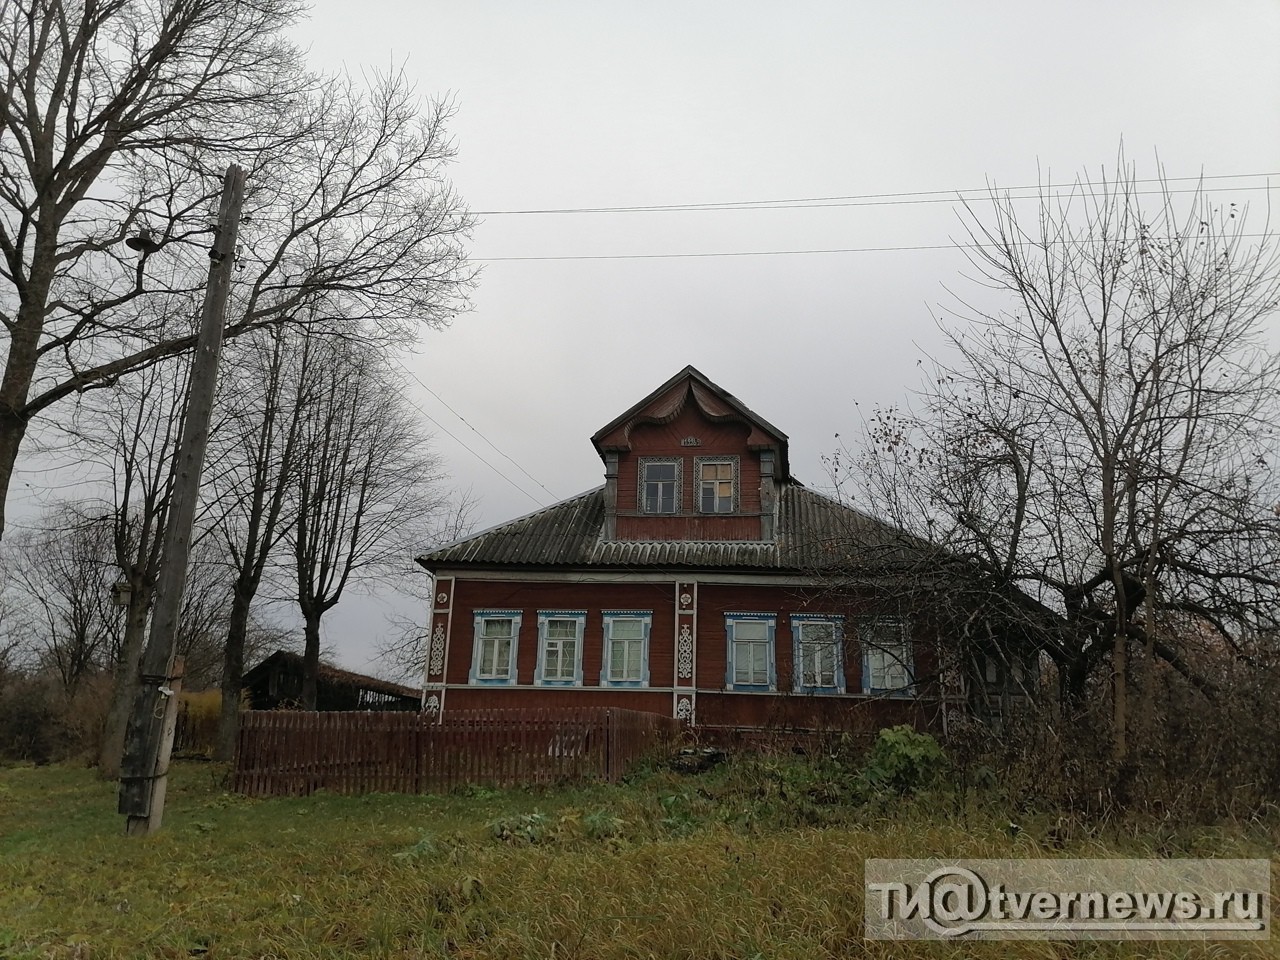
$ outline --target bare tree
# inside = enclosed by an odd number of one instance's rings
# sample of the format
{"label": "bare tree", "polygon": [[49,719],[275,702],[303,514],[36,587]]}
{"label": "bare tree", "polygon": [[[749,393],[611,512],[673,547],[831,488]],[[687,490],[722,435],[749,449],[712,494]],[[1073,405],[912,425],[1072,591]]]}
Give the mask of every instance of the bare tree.
{"label": "bare tree", "polygon": [[145,292],[143,267],[124,269],[115,248],[151,210],[180,221],[207,203],[208,190],[193,162],[211,162],[251,145],[282,102],[297,93],[302,78],[296,55],[278,34],[301,10],[292,0],[254,0],[230,5],[204,0],[69,3],[62,0],[16,0],[0,13],[0,59],[6,80],[0,90],[0,115],[6,132],[0,143],[0,252],[3,256],[3,319],[10,341],[0,390],[0,490],[5,490],[29,418],[102,362],[85,350],[99,335],[118,336],[112,315]]}
{"label": "bare tree", "polygon": [[350,582],[408,568],[412,552],[430,518],[446,505],[438,462],[428,453],[426,440],[407,411],[394,378],[377,356],[357,343],[334,338],[308,338],[303,384],[309,384],[298,439],[298,459],[292,487],[294,522],[285,537],[291,549],[296,576],[297,599],[305,628],[303,708],[315,709],[322,615],[338,603]]}
{"label": "bare tree", "polygon": [[1198,192],[1179,213],[1168,190],[1145,204],[1133,173],[1122,162],[1117,178],[1078,183],[1066,197],[1042,196],[1035,214],[1019,213],[1015,200],[995,192],[989,217],[969,210],[969,248],[978,283],[1004,295],[1009,308],[991,311],[969,303],[947,331],[955,359],[940,363],[911,410],[880,410],[870,419],[864,448],[848,474],[865,500],[933,550],[917,554],[920,590],[948,604],[947,621],[989,645],[1003,636],[1045,651],[1057,665],[1063,697],[1078,704],[1100,668],[1111,684],[1113,759],[1126,764],[1131,663],[1163,661],[1211,696],[1214,680],[1196,669],[1191,645],[1209,643],[1236,652],[1280,626],[1280,535],[1277,428],[1280,423],[1280,362],[1264,334],[1280,300],[1280,273],[1274,251],[1245,233],[1243,211],[1216,209]]}
{"label": "bare tree", "polygon": [[110,518],[88,516],[77,504],[61,504],[50,509],[40,516],[39,527],[15,539],[12,549],[13,585],[17,587],[19,607],[16,613],[30,658],[36,668],[54,673],[65,696],[70,698],[85,678],[109,669],[118,657],[121,637],[120,616],[111,599],[116,570],[113,562]]}
{"label": "bare tree", "polygon": [[[30,422],[57,401],[192,348],[195,332],[156,321],[165,311],[145,308],[147,300],[200,288],[208,213],[222,167],[232,158],[248,166],[251,189],[238,295],[226,330],[229,337],[271,323],[296,322],[304,313],[386,317],[378,335],[401,334],[416,324],[439,325],[456,311],[469,277],[457,242],[470,225],[441,172],[453,149],[443,133],[448,105],[422,106],[402,75],[382,78],[366,93],[350,80],[326,80],[306,74],[297,52],[282,36],[303,8],[292,0],[93,0],[15,0],[0,10],[0,123],[0,315],[9,341],[0,389],[0,509]],[[147,230],[143,254],[136,260],[121,241]]]}
{"label": "bare tree", "polygon": [[240,340],[223,387],[226,411],[214,439],[211,485],[216,494],[212,512],[214,525],[228,555],[234,578],[224,646],[221,676],[222,705],[216,756],[228,760],[234,751],[238,728],[240,695],[252,605],[271,566],[277,545],[293,523],[291,488],[293,483],[306,387],[301,379],[307,351],[294,355],[294,344],[280,329]]}
{"label": "bare tree", "polygon": [[175,644],[176,653],[184,658],[183,688],[192,691],[205,690],[217,683],[221,677],[233,585],[234,572],[220,542],[212,536],[204,535],[194,544]]}
{"label": "bare tree", "polygon": [[[424,611],[431,611],[435,601],[434,578],[421,569],[415,569],[400,583],[400,591],[415,604],[407,614],[393,613],[389,619],[390,630],[378,645],[378,657],[388,676],[411,683],[422,683],[427,663],[431,616],[423,616]],[[449,498],[426,528],[427,539],[414,547],[419,554],[456,541],[470,534],[475,526],[474,514],[477,502],[471,490],[463,490]]]}
{"label": "bare tree", "polygon": [[104,508],[112,523],[112,559],[123,591],[123,634],[119,656],[113,664],[115,682],[99,757],[99,775],[113,779],[118,773],[126,723],[139,682],[138,673],[151,608],[162,563],[162,548],[174,478],[173,461],[180,433],[190,365],[180,358],[168,365],[144,369],[123,380],[114,391],[98,395],[82,408],[72,432],[85,456],[97,456],[108,469],[113,494]]}

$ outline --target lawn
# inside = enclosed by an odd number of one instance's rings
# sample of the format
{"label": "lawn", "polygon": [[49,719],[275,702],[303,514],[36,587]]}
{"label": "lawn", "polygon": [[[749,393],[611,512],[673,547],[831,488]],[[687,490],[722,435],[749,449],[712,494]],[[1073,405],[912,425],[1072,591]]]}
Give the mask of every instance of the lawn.
{"label": "lawn", "polygon": [[744,761],[696,776],[651,771],[623,785],[497,791],[474,789],[446,796],[314,796],[302,799],[251,800],[224,792],[224,768],[206,764],[176,765],[163,832],[144,841],[124,838],[113,786],[74,766],[0,769],[0,957],[413,958],[685,958],[1002,957],[1276,956],[1277,944],[879,943],[862,940],[862,868],[867,857],[1188,856],[1271,857],[1280,831],[1262,823],[1196,828],[1143,824],[1073,829],[1061,849],[1047,843],[1055,817],[1024,814],[1012,831],[1007,810],[944,795],[856,804],[833,800],[823,789],[824,774],[788,761]]}

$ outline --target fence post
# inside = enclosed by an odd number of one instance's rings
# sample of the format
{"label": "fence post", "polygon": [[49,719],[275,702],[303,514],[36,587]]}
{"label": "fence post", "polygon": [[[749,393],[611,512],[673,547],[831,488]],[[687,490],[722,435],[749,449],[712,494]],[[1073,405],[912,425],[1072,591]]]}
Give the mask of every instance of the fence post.
{"label": "fence post", "polygon": [[615,728],[612,708],[606,708],[604,718],[605,735],[604,739],[605,757],[604,755],[605,777],[606,781],[611,783],[616,782],[614,768],[615,746],[614,742]]}

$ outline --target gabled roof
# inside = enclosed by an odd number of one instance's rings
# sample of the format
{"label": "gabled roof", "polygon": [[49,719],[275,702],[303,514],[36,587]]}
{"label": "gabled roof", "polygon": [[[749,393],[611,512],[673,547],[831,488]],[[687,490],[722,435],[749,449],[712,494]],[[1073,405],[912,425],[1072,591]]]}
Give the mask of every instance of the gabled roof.
{"label": "gabled roof", "polygon": [[593,435],[592,442],[603,460],[608,450],[630,450],[630,433],[635,426],[642,424],[660,424],[672,421],[692,402],[712,422],[736,421],[746,424],[750,430],[747,441],[749,449],[776,449],[778,457],[778,477],[783,480],[789,476],[787,436],[695,368],[689,365]]}
{"label": "gabled roof", "polygon": [[793,572],[800,573],[839,569],[864,561],[872,550],[883,559],[890,554],[901,556],[906,545],[902,533],[891,526],[793,482],[781,485],[776,541],[603,540],[605,512],[604,491],[602,487],[432,551],[417,559],[428,571],[465,566],[508,568],[663,568]]}

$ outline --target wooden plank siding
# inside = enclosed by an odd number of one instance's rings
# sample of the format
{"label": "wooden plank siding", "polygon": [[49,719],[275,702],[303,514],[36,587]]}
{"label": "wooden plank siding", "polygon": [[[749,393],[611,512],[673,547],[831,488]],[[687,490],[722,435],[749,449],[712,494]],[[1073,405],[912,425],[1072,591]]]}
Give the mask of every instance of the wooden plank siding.
{"label": "wooden plank siding", "polygon": [[587,610],[582,666],[584,686],[599,686],[603,655],[603,610],[639,610],[652,611],[650,674],[650,686],[670,686],[673,680],[674,616],[674,588],[672,583],[607,584],[531,583],[458,580],[454,589],[453,637],[445,670],[448,684],[467,684],[472,666],[475,612],[482,610],[517,610],[522,613],[517,652],[518,683],[533,684],[538,654],[538,613],[553,610]]}
{"label": "wooden plank siding", "polygon": [[400,712],[333,712],[249,711],[243,714],[233,775],[233,790],[252,796],[300,796],[322,789],[341,794],[438,792],[471,783],[504,786],[588,779],[616,782],[637,762],[679,736],[684,726],[680,721],[646,712],[608,708],[453,711],[438,721],[430,716]]}
{"label": "wooden plank siding", "polygon": [[[457,579],[452,586],[452,637],[446,661],[446,717],[457,710],[538,708],[607,707],[673,714],[676,652],[676,599],[682,579],[677,575],[667,582],[587,582]],[[760,728],[804,726],[802,718],[812,716],[814,729],[829,729],[875,717],[881,726],[906,721],[932,726],[937,700],[935,641],[927,623],[912,621],[912,655],[916,684],[913,697],[873,695],[863,693],[863,645],[858,634],[861,620],[879,610],[869,598],[825,595],[818,590],[786,586],[703,582],[696,589],[695,723]],[[845,694],[813,694],[796,690],[792,616],[839,617],[844,626],[842,665]],[[777,688],[769,692],[728,690],[726,616],[737,613],[769,614],[775,619],[773,659]],[[600,681],[604,644],[604,610],[652,611],[648,686],[604,688]],[[551,610],[585,611],[581,686],[540,685],[535,682],[539,640],[538,615]],[[470,684],[475,614],[482,610],[512,610],[520,613],[516,678],[512,684]]]}
{"label": "wooden plank siding", "polygon": [[[760,461],[745,448],[749,429],[744,423],[716,423],[707,419],[695,405],[689,405],[671,423],[638,425],[630,434],[630,450],[619,456],[617,496],[617,538],[623,540],[702,540],[757,541],[761,535]],[[680,512],[672,516],[642,514],[639,499],[639,464],[645,456],[681,460]],[[694,467],[697,457],[733,457],[738,461],[737,508],[734,514],[720,515],[700,514],[698,499],[699,491]],[[698,438],[699,446],[685,447],[680,444],[685,437]]]}

